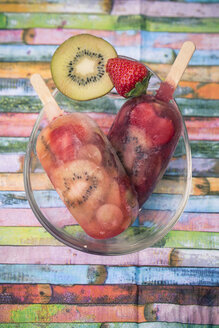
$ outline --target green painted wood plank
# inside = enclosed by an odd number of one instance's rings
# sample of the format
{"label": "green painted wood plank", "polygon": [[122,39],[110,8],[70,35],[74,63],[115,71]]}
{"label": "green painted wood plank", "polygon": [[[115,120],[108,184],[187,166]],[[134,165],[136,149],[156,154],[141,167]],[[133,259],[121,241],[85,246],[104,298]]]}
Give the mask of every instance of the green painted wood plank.
{"label": "green painted wood plank", "polygon": [[[63,245],[52,236],[42,227],[0,227],[0,246],[7,245],[15,245],[19,246],[20,245],[24,246],[25,245],[41,245],[58,246]],[[214,249],[219,249],[219,233],[209,232],[183,231],[170,231],[164,238],[152,247],[179,248],[183,248]],[[82,230],[79,226],[75,225],[67,228],[67,230],[77,238],[83,237],[84,234]],[[135,227],[130,227],[127,236],[134,236],[140,229]],[[147,228],[140,228],[141,231],[145,231],[147,234]]]}
{"label": "green painted wood plank", "polygon": [[190,32],[195,33],[218,33],[219,29],[219,18],[187,18],[165,17],[146,17],[141,27],[144,30],[150,31],[165,32],[182,32],[186,33]]}
{"label": "green painted wood plank", "polygon": [[26,151],[27,146],[29,138],[15,138],[11,137],[11,138],[4,137],[0,137],[0,153],[4,153],[7,152],[11,153],[15,152],[20,153],[25,153]]}
{"label": "green painted wood plank", "polygon": [[212,141],[190,141],[191,150],[192,154],[192,157],[209,158],[219,158],[219,144],[216,140],[216,142]]}
{"label": "green painted wood plank", "polygon": [[[135,30],[143,30],[163,32],[189,32],[214,33],[218,33],[219,29],[218,18],[201,18],[157,17],[146,17],[142,15],[125,15],[121,16],[111,15],[100,15],[78,14],[80,15],[64,14],[27,13],[4,13],[2,15],[3,27],[5,27],[7,19],[7,29],[32,28],[38,27],[45,28],[56,28],[61,27],[66,28],[89,29],[112,30],[126,30],[130,29]],[[171,18],[171,24],[169,23]]]}
{"label": "green painted wood plank", "polygon": [[1,29],[6,28],[7,23],[7,19],[5,15],[2,13],[0,13],[0,28],[3,28]]}
{"label": "green painted wood plank", "polygon": [[141,24],[143,25],[144,18],[140,15],[126,16],[106,15],[102,14],[98,15],[80,14],[75,15],[73,14],[64,14],[54,13],[50,14],[46,13],[5,13],[3,18],[7,20],[7,29],[29,28],[33,28],[37,27],[42,28],[56,28],[60,27],[65,28],[88,29],[107,30],[125,30],[129,29],[136,30],[140,30]]}
{"label": "green painted wood plank", "polygon": [[[183,116],[214,117],[219,117],[219,100],[192,99],[182,98],[176,98],[177,103]],[[9,96],[0,96],[0,112],[10,112],[37,113],[41,110],[42,106],[38,96]],[[109,113],[116,113],[120,108],[125,101],[126,100],[120,99],[113,99],[107,96],[99,99],[88,101],[90,102],[85,101],[81,102],[74,101],[70,102],[76,111],[93,112],[101,112],[103,111]],[[69,102],[62,99],[60,102],[60,106],[64,108],[68,107]]]}
{"label": "green painted wood plank", "polygon": [[[197,158],[219,158],[219,143],[216,141],[190,141],[190,144],[192,152],[192,157]],[[26,152],[26,148],[29,140],[29,138],[23,137],[18,138],[10,137],[0,137],[0,153],[11,153],[16,152],[21,153]],[[178,156],[177,151],[176,151],[174,155],[176,157]]]}

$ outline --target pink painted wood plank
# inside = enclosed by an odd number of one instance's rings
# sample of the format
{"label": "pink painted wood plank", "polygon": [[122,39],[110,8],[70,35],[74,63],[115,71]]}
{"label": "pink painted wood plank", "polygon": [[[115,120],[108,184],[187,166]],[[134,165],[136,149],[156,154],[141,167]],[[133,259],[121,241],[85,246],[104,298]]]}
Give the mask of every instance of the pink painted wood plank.
{"label": "pink painted wood plank", "polygon": [[87,254],[81,252],[65,246],[39,246],[41,247],[33,246],[22,246],[18,247],[12,246],[0,246],[0,262],[7,264],[12,263],[17,264],[21,263],[26,264],[86,264],[115,265],[134,265],[138,264],[145,265],[150,265],[157,266],[155,265],[165,266],[169,265],[169,257],[173,249],[167,248],[162,249],[158,248],[148,248],[138,254],[139,253],[134,253],[121,256],[110,256],[104,257],[96,255],[91,255],[87,256]]}
{"label": "pink painted wood plank", "polygon": [[126,31],[111,31],[91,30],[69,29],[64,29],[60,28],[56,29],[44,29],[36,28],[27,30],[24,36],[25,42],[29,44],[47,44],[45,45],[51,44],[58,45],[62,43],[66,40],[71,37],[82,33],[86,33],[94,35],[105,39],[109,42],[115,46],[138,46],[141,42],[141,36],[139,31],[128,32]]}
{"label": "pink painted wood plank", "polygon": [[158,266],[165,267],[169,266],[174,267],[218,267],[219,263],[219,255],[217,250],[193,249],[152,248],[148,248],[137,253],[128,254],[123,256],[110,256],[104,257],[96,255],[89,255],[89,258],[86,254],[63,245],[64,246],[18,246],[20,247],[12,246],[0,246],[0,263],[5,264],[39,264],[62,265],[69,264],[78,265],[82,264],[103,265],[117,265],[130,266],[134,265],[149,266]]}
{"label": "pink painted wood plank", "polygon": [[155,39],[153,45],[153,47],[158,48],[165,48],[180,49],[182,45],[183,42],[187,41],[191,41],[195,43],[197,51],[198,50],[219,50],[219,34],[213,33],[208,34],[206,38],[206,34],[202,33],[165,33],[163,36],[163,33],[158,33],[156,38]]}
{"label": "pink painted wood plank", "polygon": [[163,9],[164,3],[163,1],[141,1],[141,14],[149,16],[168,17],[195,17],[199,18],[203,17],[218,17],[219,5],[216,3],[195,3],[175,2],[169,1],[165,3],[165,10]]}
{"label": "pink painted wood plank", "polygon": [[21,30],[0,30],[0,42],[1,44],[14,43],[21,43],[24,41],[22,40],[23,34],[23,30],[19,29]]}
{"label": "pink painted wood plank", "polygon": [[[37,113],[0,113],[0,136],[7,137],[29,137],[38,115]],[[215,117],[208,118],[199,118],[194,117],[190,118],[186,118],[185,121],[189,136],[190,140],[212,140],[219,141],[219,118]],[[114,114],[98,113],[91,112],[93,113],[86,113],[95,120],[103,131],[107,133],[113,122],[115,116]],[[43,125],[47,124],[46,120],[43,120]]]}
{"label": "pink painted wood plank", "polygon": [[9,154],[5,153],[0,155],[0,172],[23,172],[24,160],[24,155],[20,154],[10,153]]}
{"label": "pink painted wood plank", "polygon": [[146,304],[145,314],[147,312],[146,319],[148,321],[176,322],[194,324],[200,324],[204,325],[213,324],[219,324],[219,307],[215,306],[210,307],[206,306],[190,305],[183,305],[171,304],[160,303],[156,304]]}
{"label": "pink painted wood plank", "polygon": [[[9,136],[10,137],[29,137],[38,116],[38,113],[0,113],[0,136],[5,137]],[[115,115],[111,114],[99,113],[86,113],[95,120],[104,132],[107,133],[114,119]],[[48,124],[45,118],[42,122],[42,125],[45,126]]]}
{"label": "pink painted wood plank", "polygon": [[[181,216],[178,222],[173,226],[172,230],[181,231],[194,231],[219,232],[219,221],[218,219],[219,215],[216,213],[192,213],[184,212]],[[0,208],[0,226],[42,226],[36,218],[31,209],[25,209],[19,208],[15,209],[11,208]],[[60,217],[65,218],[64,222],[66,225],[73,224],[77,224],[76,220],[72,218],[69,212],[64,208],[44,208],[44,213],[46,213],[49,217],[53,216],[52,220],[55,225],[59,226],[63,225],[60,222]],[[145,221],[150,219],[153,215],[153,211],[142,211],[139,217],[139,220],[141,224]]]}

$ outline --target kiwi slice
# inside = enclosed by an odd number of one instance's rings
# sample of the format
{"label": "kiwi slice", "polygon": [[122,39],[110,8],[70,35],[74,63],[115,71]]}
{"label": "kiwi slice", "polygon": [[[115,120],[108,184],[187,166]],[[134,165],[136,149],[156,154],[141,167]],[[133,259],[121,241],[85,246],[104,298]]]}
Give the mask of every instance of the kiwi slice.
{"label": "kiwi slice", "polygon": [[52,57],[51,66],[51,71],[54,82],[57,88],[65,95],[72,99],[81,101],[84,100],[88,100],[100,97],[108,93],[113,87],[113,85],[108,74],[105,69],[108,59],[117,57],[117,54],[112,45],[103,39],[89,34],[82,34],[71,37],[59,46]]}

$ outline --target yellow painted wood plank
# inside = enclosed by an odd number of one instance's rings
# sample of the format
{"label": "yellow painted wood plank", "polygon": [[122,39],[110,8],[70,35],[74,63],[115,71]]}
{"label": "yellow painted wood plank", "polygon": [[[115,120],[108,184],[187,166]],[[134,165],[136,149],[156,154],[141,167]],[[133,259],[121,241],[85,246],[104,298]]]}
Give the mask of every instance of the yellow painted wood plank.
{"label": "yellow painted wood plank", "polygon": [[[0,74],[1,78],[29,78],[32,73],[40,72],[43,78],[47,79],[51,79],[50,64],[49,62],[0,62]],[[189,66],[186,70],[182,78],[185,81],[195,82],[210,83],[215,83],[219,82],[219,66]],[[171,65],[165,64],[154,64],[144,62],[148,66],[163,79],[166,77],[170,69]]]}
{"label": "yellow painted wood plank", "polygon": [[[213,177],[192,177],[192,185],[191,194],[196,196],[203,195],[208,195],[219,194],[219,178]],[[24,191],[23,178],[23,173],[0,173],[0,191]],[[157,193],[179,193],[183,192],[182,187],[179,182],[181,178],[172,180],[164,177],[160,182],[155,191]],[[45,173],[31,173],[31,182],[33,190],[43,190],[54,189],[49,179]]]}

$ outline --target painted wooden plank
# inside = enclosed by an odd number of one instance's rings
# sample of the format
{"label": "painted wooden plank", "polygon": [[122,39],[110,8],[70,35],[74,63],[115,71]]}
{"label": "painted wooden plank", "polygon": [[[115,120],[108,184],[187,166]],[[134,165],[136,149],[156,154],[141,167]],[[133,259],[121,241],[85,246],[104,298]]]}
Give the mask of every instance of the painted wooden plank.
{"label": "painted wooden plank", "polygon": [[[32,131],[34,125],[39,114],[31,113],[0,113],[0,136],[5,137],[29,137]],[[190,140],[212,140],[219,141],[219,117],[209,118],[211,117],[203,118],[185,117],[185,122]],[[107,134],[114,120],[115,115],[111,114],[99,113],[91,113],[87,112],[87,114],[94,119],[102,130]],[[42,123],[46,126],[46,120]]]}
{"label": "painted wooden plank", "polygon": [[[0,136],[5,137],[9,136],[14,137],[29,137],[31,133],[38,116],[38,114],[32,113],[0,113]],[[107,133],[113,122],[115,115],[111,114],[101,113],[94,113],[88,112],[87,115],[94,119],[103,131]],[[42,126],[46,126],[48,124],[45,118],[42,121]]]}
{"label": "painted wooden plank", "polygon": [[219,4],[215,3],[190,3],[166,1],[165,4],[165,12],[163,9],[163,1],[141,1],[141,10],[140,12],[142,15],[164,17],[195,17],[199,18],[204,17],[218,17]]}
{"label": "painted wooden plank", "polygon": [[[89,29],[88,30],[82,29],[84,30],[76,29],[65,29],[61,28],[51,29],[36,28],[26,29],[24,35],[24,42],[27,44],[31,44],[36,45],[41,44],[49,45],[53,44],[55,45],[59,45],[64,42],[68,38],[82,33],[86,33],[97,36],[103,38],[115,46],[139,46],[141,43],[141,32],[132,30],[122,31],[93,30]],[[8,32],[10,33],[10,29]]]}
{"label": "painted wooden plank", "polygon": [[206,158],[210,157],[219,158],[219,147],[218,142],[210,141],[190,141],[190,144],[192,153],[192,157],[197,157]]}
{"label": "painted wooden plank", "polygon": [[[197,158],[219,158],[219,145],[217,141],[195,141],[191,140],[190,143],[191,148],[192,152],[192,157]],[[15,152],[22,153],[26,152],[26,148],[29,140],[29,138],[25,137],[18,137],[20,138],[12,137],[0,137],[0,153],[11,153]],[[178,156],[177,152],[175,152],[174,156],[176,157]]]}
{"label": "painted wooden plank", "polygon": [[[139,30],[143,19],[140,15],[126,16],[109,15],[105,14],[101,15],[93,14],[85,14],[54,13],[49,14],[47,13],[4,13],[2,20],[5,27],[5,19],[7,22],[7,29],[34,28],[62,28],[85,29],[110,30],[126,30],[128,29]],[[210,19],[210,20],[212,24],[212,19]]]}
{"label": "painted wooden plank", "polygon": [[[185,208],[184,212],[195,212],[199,213],[203,212],[208,213],[219,213],[219,208],[218,197],[210,195],[198,196],[193,196],[191,195]],[[160,210],[164,211],[169,210],[170,206],[173,212],[181,201],[181,195],[174,195],[174,196],[167,194],[152,194],[143,207],[144,210]],[[27,200],[24,192],[20,191],[0,191],[0,201],[2,208],[29,208],[29,204]],[[40,190],[42,191],[34,190],[34,196],[42,208],[53,207],[64,207],[62,202],[56,192],[52,190],[48,191]]]}
{"label": "painted wooden plank", "polygon": [[10,173],[19,172],[23,172],[24,162],[24,153],[23,155],[19,154],[9,154],[5,153],[7,154],[0,154],[0,172],[12,172]]}
{"label": "painted wooden plank", "polygon": [[104,257],[97,255],[90,255],[89,258],[86,254],[68,247],[58,246],[45,246],[41,245],[40,247],[36,246],[0,246],[0,259],[2,264],[41,264],[46,265],[50,264],[67,265],[71,264],[76,265],[81,264],[86,265],[84,264],[117,265],[127,265],[156,266],[165,267],[169,266],[174,267],[213,267],[217,268],[219,265],[219,257],[218,250],[206,249],[184,249],[162,248],[148,248],[138,253],[134,253],[123,256],[110,256]]}
{"label": "painted wooden plank", "polygon": [[[30,322],[26,323],[0,323],[0,328],[69,328],[69,323],[35,323]],[[74,328],[101,328],[102,324],[103,323],[94,323],[86,322],[84,323],[74,323]],[[115,323],[109,323],[108,327],[117,328],[138,328],[138,324],[136,323],[119,323],[113,324]],[[219,328],[216,326],[211,326],[214,328]],[[194,327],[196,328],[200,328],[200,327]],[[202,327],[201,328],[205,328],[206,327]]]}
{"label": "painted wooden plank", "polygon": [[202,324],[219,324],[219,308],[217,307],[196,306],[194,305],[189,306],[173,305],[161,304],[159,303],[157,304],[146,305],[145,313],[145,317],[147,321],[155,321],[178,322],[185,323]]}
{"label": "painted wooden plank", "polygon": [[[204,177],[212,176],[210,177],[217,177],[219,174],[219,161],[218,159],[210,158],[203,158],[199,157],[195,158],[195,154],[193,150],[192,167],[192,175],[195,177],[201,176]],[[166,172],[166,174],[170,175],[174,175],[174,171],[176,175],[181,173],[179,172],[182,172],[182,168],[183,169],[181,160],[177,160],[176,157],[174,160],[170,162],[169,167]]]}
{"label": "painted wooden plank", "polygon": [[216,18],[171,17],[172,24],[169,24],[169,17],[148,17],[141,15],[129,15],[119,16],[115,15],[75,14],[59,14],[54,13],[50,14],[42,13],[5,13],[1,15],[0,28],[16,29],[31,28],[56,28],[60,27],[63,28],[84,29],[117,30],[140,30],[174,32],[182,32],[203,33],[204,30],[207,33],[218,33],[218,19]]}
{"label": "painted wooden plank", "polygon": [[170,32],[199,33],[203,33],[203,31],[206,33],[218,33],[218,18],[207,18],[175,17],[171,17],[171,24],[169,24],[170,20],[170,17],[145,17],[144,21],[141,27],[142,30],[162,32]]}
{"label": "painted wooden plank", "polygon": [[61,304],[122,304],[137,304],[141,305],[155,303],[186,305],[217,306],[219,305],[219,292],[218,287],[198,286],[148,286],[124,285],[81,285],[65,286],[42,284],[0,284],[0,304],[36,304],[40,303]]}
{"label": "painted wooden plank", "polygon": [[[184,212],[180,217],[179,219],[173,227],[172,230],[187,231],[201,231],[218,232],[219,230],[218,213],[202,213]],[[143,210],[140,212],[139,219],[139,224],[143,226],[145,221],[149,221],[151,217],[156,216],[156,212],[149,210]]]}
{"label": "painted wooden plank", "polygon": [[[0,246],[13,246],[17,245],[30,246],[36,245],[49,246],[59,246],[63,244],[57,240],[52,236],[42,227],[0,227],[0,231],[2,235],[0,239]],[[212,232],[181,231],[170,231],[163,239],[154,245],[154,247],[177,248],[182,248],[215,249],[219,249],[219,234]],[[80,227],[76,225],[73,225],[68,229],[75,238],[87,238],[83,236],[85,234]],[[126,235],[134,235],[139,230],[135,227],[129,227]],[[147,227],[144,232],[147,233]],[[144,230],[142,226],[140,230]]]}
{"label": "painted wooden plank", "polygon": [[0,153],[8,152],[13,153],[13,152],[24,153],[26,152],[26,150],[28,142],[28,138],[15,138],[11,137],[11,138],[4,137],[0,137]]}
{"label": "painted wooden plank", "polygon": [[110,13],[112,6],[112,1],[110,0],[104,1],[106,0],[96,0],[92,1],[92,6],[90,6],[89,0],[83,1],[83,2],[79,0],[75,1],[75,0],[67,5],[64,3],[52,3],[48,2],[40,3],[1,3],[1,9],[3,12],[24,13],[42,12],[51,13],[90,13],[99,14]]}
{"label": "painted wooden plank", "polygon": [[[219,77],[218,79],[219,70],[218,66],[188,66],[184,74],[183,75],[183,81],[200,82],[218,82]],[[170,70],[171,65],[158,63],[154,64],[153,62],[145,62],[143,59],[143,63],[152,69],[156,74],[162,78],[165,78]]]}
{"label": "painted wooden plank", "polygon": [[[217,100],[194,99],[184,98],[175,98],[177,103],[183,116],[202,117],[219,117],[219,101]],[[0,113],[39,113],[42,107],[41,103],[38,96],[30,96],[0,96]],[[99,99],[87,102],[80,102],[72,101],[71,103],[77,111],[92,112],[102,112],[104,107],[104,112],[109,113],[116,113],[120,108],[125,101],[122,99],[115,99],[115,100],[110,97],[106,96]],[[68,108],[68,103],[63,99],[59,99],[61,108]]]}
{"label": "painted wooden plank", "polygon": [[[193,177],[219,177],[219,159],[215,158],[196,158],[192,157],[192,173]],[[24,154],[14,153],[2,153],[0,156],[0,172],[5,173],[14,173],[23,172],[24,162]],[[182,174],[183,167],[182,164],[183,164],[181,159],[174,158],[170,163],[165,174],[171,176],[178,175]],[[35,169],[35,162],[33,162],[32,166],[33,172]],[[43,172],[40,170],[39,168],[39,172]]]}
{"label": "painted wooden plank", "polygon": [[[19,62],[15,63],[11,62],[0,62],[0,73],[2,78],[4,78],[0,83],[0,95],[35,95],[32,88],[30,88],[29,80],[28,82],[23,80],[28,78],[33,74],[40,71],[43,78],[46,80],[49,87],[51,91],[55,89],[54,83],[51,79],[51,74],[49,66],[49,63],[45,62],[36,63],[30,62]],[[217,100],[219,99],[219,83],[212,82],[208,82],[186,81],[181,81],[178,87],[175,92],[174,97],[179,98],[183,97],[192,98],[214,99]],[[14,81],[16,83],[14,79],[22,79],[18,82],[15,87]],[[21,90],[17,90],[16,87],[18,85]],[[10,81],[4,79],[6,79],[13,79]],[[166,76],[161,76],[162,78]],[[24,92],[21,91],[24,89]]]}
{"label": "painted wooden plank", "polygon": [[[141,31],[141,43],[142,47],[167,48],[180,49],[182,45],[185,41],[191,41],[195,43],[197,50],[219,50],[219,44],[218,46],[219,38],[218,34],[214,33],[209,33],[207,38],[205,33],[177,33],[159,32],[155,32]],[[49,45],[49,40],[48,43]]]}
{"label": "painted wooden plank", "polygon": [[23,41],[23,32],[25,32],[21,29],[22,30],[17,29],[19,30],[10,30],[12,31],[6,30],[0,30],[0,42],[1,44],[16,43],[22,43]]}
{"label": "painted wooden plank", "polygon": [[181,267],[175,268],[171,267],[127,266],[114,266],[92,265],[20,265],[0,264],[0,283],[23,283],[28,284],[32,283],[43,284],[70,285],[79,284],[86,285],[101,284],[112,285],[127,284],[150,285],[176,285],[213,286],[218,287],[219,278],[219,268],[189,268]]}
{"label": "painted wooden plank", "polygon": [[[192,180],[192,186],[191,195],[199,196],[200,195],[219,195],[219,178],[202,177],[198,178],[194,177]],[[24,191],[23,174],[21,173],[14,174],[6,173],[0,173],[0,191]],[[178,194],[184,193],[184,186],[179,183],[181,179],[174,178],[165,176],[159,183],[153,192],[157,193]],[[48,177],[45,173],[41,173],[37,172],[31,174],[31,183],[33,190],[49,190],[54,189]]]}
{"label": "painted wooden plank", "polygon": [[[219,231],[218,213],[196,213],[184,212],[181,216],[177,223],[173,226],[172,230],[190,231],[217,232]],[[31,209],[26,208],[0,208],[0,226],[27,226],[31,227],[38,226],[42,226],[36,218]],[[58,227],[64,225],[76,224],[76,222],[70,214],[65,208],[44,208],[44,212],[51,218],[54,225]],[[139,224],[144,226],[144,222],[150,220],[151,217],[156,216],[156,211],[146,210],[141,210],[139,217]],[[60,222],[60,216],[64,222],[65,223]]]}
{"label": "painted wooden plank", "polygon": [[[139,323],[121,322],[123,323],[118,322],[114,322],[114,323],[111,322],[107,324],[107,328],[163,328],[209,328],[209,325],[201,325],[193,324],[185,323],[187,324],[176,322],[178,323],[157,322],[149,322]],[[30,323],[0,323],[0,327],[3,328],[69,328],[69,323],[32,323],[28,322]],[[103,328],[106,324],[104,323],[91,323],[85,322],[87,323],[74,323],[74,328]],[[212,325],[211,323],[211,328],[219,328],[219,325]]]}
{"label": "painted wooden plank", "polygon": [[[54,45],[4,45],[0,45],[0,61],[5,62],[21,62],[23,61],[50,62],[53,55],[58,46]],[[144,47],[140,47],[140,44],[133,46],[133,44],[124,46],[116,45],[114,46],[118,54],[122,56],[126,56],[150,63],[168,64],[172,64],[175,60],[176,54],[173,49],[169,48],[160,48]],[[217,65],[219,60],[218,50],[211,51],[211,52],[203,50],[197,50],[192,58],[190,62],[191,65],[205,65],[210,66]]]}
{"label": "painted wooden plank", "polygon": [[[186,323],[186,324],[178,322],[175,323],[171,322],[149,322],[139,323],[121,322],[123,323],[117,322],[113,322],[115,323],[109,322],[111,323],[107,323],[107,324],[107,328],[162,328],[209,328],[209,325],[201,325]],[[69,323],[9,323],[11,324],[4,323],[0,323],[0,327],[3,328],[69,328]],[[106,324],[104,323],[91,323],[85,322],[87,323],[74,323],[74,327],[77,328],[100,328],[106,326]],[[219,325],[212,325],[211,323],[211,328],[219,328]]]}
{"label": "painted wooden plank", "polygon": [[133,285],[105,285],[107,286],[101,285],[96,286],[94,285],[82,285],[66,286],[33,284],[15,284],[11,285],[3,284],[0,287],[0,304],[35,304],[39,303],[62,304],[129,304],[137,304],[138,300],[137,293],[137,286]]}
{"label": "painted wooden plank", "polygon": [[137,305],[112,305],[108,306],[96,305],[91,306],[87,305],[78,305],[46,304],[16,305],[9,304],[11,305],[0,305],[0,319],[4,322],[70,322],[68,323],[77,322],[110,322],[114,321],[123,322],[144,322],[144,305],[135,306]]}

